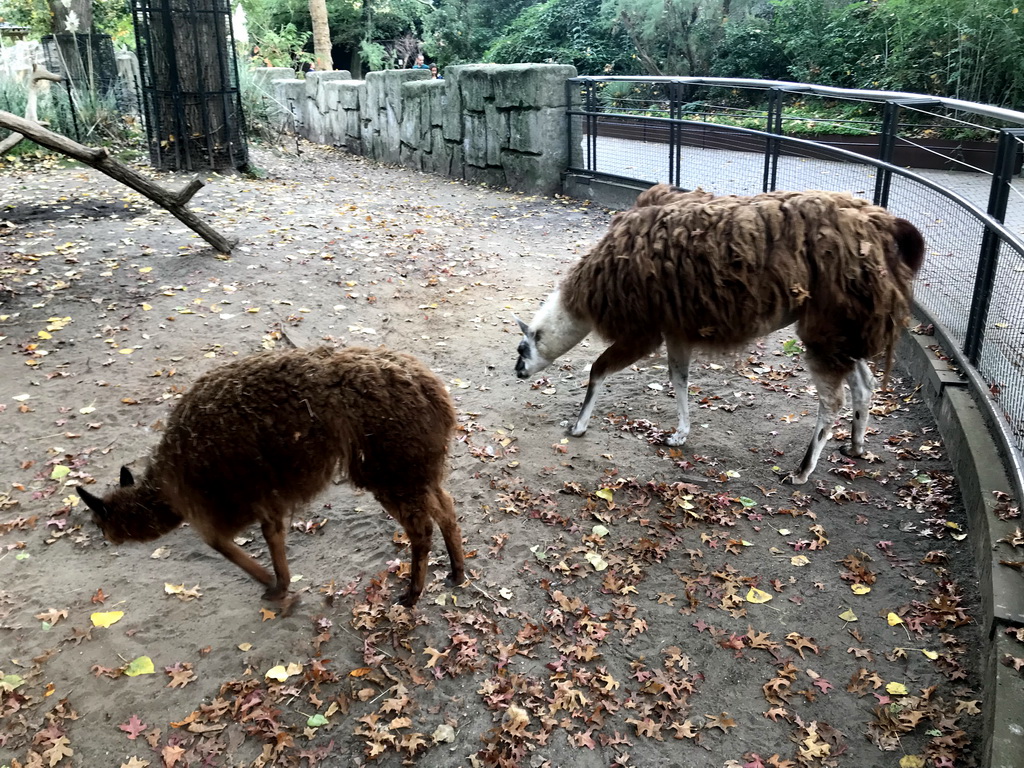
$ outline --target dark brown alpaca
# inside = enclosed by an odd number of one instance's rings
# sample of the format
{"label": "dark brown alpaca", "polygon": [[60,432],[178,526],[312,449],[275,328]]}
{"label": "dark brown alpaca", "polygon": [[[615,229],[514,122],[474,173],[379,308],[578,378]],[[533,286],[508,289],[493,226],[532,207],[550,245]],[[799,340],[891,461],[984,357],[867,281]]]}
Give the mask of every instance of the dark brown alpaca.
{"label": "dark brown alpaca", "polygon": [[688,371],[694,349],[728,350],[793,322],[806,347],[808,366],[820,397],[816,430],[799,468],[790,476],[793,483],[807,482],[843,403],[843,379],[851,386],[854,414],[850,455],[861,457],[874,378],[865,359],[891,353],[911,306],[913,277],[923,263],[925,243],[913,224],[863,200],[829,191],[777,192],[746,197],[713,195],[658,185],[640,195],[634,207],[616,216],[602,240],[575,264],[529,325],[519,320],[524,334],[515,371],[520,378],[530,377],[576,345],[593,329],[611,344],[592,365],[587,393],[571,434],[584,435],[604,378],[665,345],[677,404],[678,427],[666,442],[682,446],[690,430],[687,401]]}
{"label": "dark brown alpaca", "polygon": [[[137,483],[126,467],[121,469],[120,486],[101,500],[81,487],[78,492],[94,513],[94,519],[110,542],[154,540],[186,521],[211,546],[267,587],[265,599],[284,600],[290,580],[285,544],[286,527],[295,509],[318,495],[340,471],[357,488],[369,490],[407,532],[412,550],[411,583],[399,602],[412,607],[423,592],[434,521],[440,527],[450,559],[452,584],[464,581],[463,551],[452,499],[442,486],[449,444],[456,422],[454,409],[441,380],[414,357],[385,350],[353,347],[337,350],[324,348],[259,354],[224,365],[202,376],[178,404],[143,476]],[[258,520],[269,549],[274,576],[232,541],[238,532]]]}

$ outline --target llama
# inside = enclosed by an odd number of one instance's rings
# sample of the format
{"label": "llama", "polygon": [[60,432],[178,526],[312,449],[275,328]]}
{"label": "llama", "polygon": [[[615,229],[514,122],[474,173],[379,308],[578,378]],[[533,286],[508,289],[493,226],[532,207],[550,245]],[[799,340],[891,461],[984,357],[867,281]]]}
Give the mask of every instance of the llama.
{"label": "llama", "polygon": [[[264,599],[285,602],[290,579],[285,547],[286,526],[297,506],[311,501],[341,472],[353,486],[371,491],[382,507],[400,523],[410,539],[412,564],[409,588],[398,602],[412,607],[423,592],[434,521],[440,526],[450,561],[450,583],[464,582],[464,555],[452,498],[442,487],[448,448],[456,423],[454,408],[441,380],[413,356],[385,350],[354,347],[335,350],[324,348],[261,353],[229,363],[203,375],[178,404],[143,476],[137,483],[126,466],[121,469],[120,486],[101,499],[79,486],[78,493],[94,514],[94,520],[111,543],[153,540],[187,521],[209,545],[267,587]],[[273,576],[233,541],[237,532],[258,520],[273,564]]]}
{"label": "llama", "polygon": [[913,277],[923,264],[925,243],[913,224],[863,200],[841,193],[823,191],[766,193],[747,197],[713,195],[657,185],[641,195],[633,208],[616,216],[598,244],[578,261],[529,324],[515,318],[524,335],[518,347],[517,377],[529,378],[576,345],[593,329],[612,344],[594,362],[582,407],[569,435],[584,435],[605,377],[656,350],[664,340],[677,405],[678,427],[667,438],[668,445],[682,446],[690,431],[687,395],[689,366],[694,349],[728,350],[793,323],[807,351],[806,360],[820,399],[816,428],[799,468],[786,479],[795,484],[805,483],[814,469],[844,401],[843,379],[849,383],[853,408],[852,439],[844,454],[862,457],[874,377],[865,359],[886,354],[886,374],[899,332],[910,310]]}

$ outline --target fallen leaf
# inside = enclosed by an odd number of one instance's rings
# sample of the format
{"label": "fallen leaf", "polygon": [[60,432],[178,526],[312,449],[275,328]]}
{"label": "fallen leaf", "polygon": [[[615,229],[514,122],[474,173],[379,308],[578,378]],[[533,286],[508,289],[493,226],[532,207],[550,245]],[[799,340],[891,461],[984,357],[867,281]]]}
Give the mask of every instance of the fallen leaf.
{"label": "fallen leaf", "polygon": [[110,611],[106,612],[93,612],[90,617],[93,625],[97,627],[106,628],[119,621],[124,615],[124,611]]}

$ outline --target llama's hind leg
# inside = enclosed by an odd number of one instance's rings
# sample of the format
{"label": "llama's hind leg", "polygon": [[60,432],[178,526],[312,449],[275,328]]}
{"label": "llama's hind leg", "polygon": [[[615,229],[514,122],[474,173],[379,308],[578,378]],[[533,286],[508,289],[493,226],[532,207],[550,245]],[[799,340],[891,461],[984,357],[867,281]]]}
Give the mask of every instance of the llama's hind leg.
{"label": "llama's hind leg", "polygon": [[688,410],[688,381],[692,350],[689,345],[680,340],[666,339],[667,354],[671,381],[675,392],[678,420],[678,425],[676,431],[667,437],[665,443],[671,446],[680,446],[685,443],[691,428]]}
{"label": "llama's hind leg", "polygon": [[804,484],[814,470],[825,445],[832,435],[833,426],[844,402],[843,381],[847,372],[826,371],[816,367],[813,360],[808,360],[808,366],[818,394],[819,402],[817,418],[815,429],[798,471],[786,479],[793,484]]}
{"label": "llama's hind leg", "polygon": [[851,403],[853,411],[853,418],[851,430],[851,445],[840,448],[843,454],[850,457],[862,457],[865,452],[864,443],[875,379],[866,361],[858,360],[853,370],[846,378],[851,391]]}
{"label": "llama's hind leg", "polygon": [[386,511],[402,526],[410,541],[411,549],[411,564],[410,583],[408,588],[398,601],[402,606],[411,607],[415,605],[423,591],[425,584],[428,559],[433,529],[432,508],[435,502],[431,494],[427,492],[412,498],[396,499],[388,496],[375,494]]}
{"label": "llama's hind leg", "polygon": [[263,520],[261,524],[261,530],[268,547],[276,579],[270,584],[262,597],[267,600],[281,600],[287,594],[291,578],[286,553],[284,516],[276,516]]}
{"label": "llama's hind leg", "polygon": [[569,430],[569,434],[575,437],[582,436],[586,431],[595,406],[597,396],[603,388],[603,383],[607,376],[635,362],[653,351],[660,343],[660,339],[617,341],[605,350],[592,365],[587,391],[581,409],[574,426]]}
{"label": "llama's hind leg", "polygon": [[438,487],[433,492],[435,503],[430,509],[433,520],[441,530],[449,558],[451,570],[449,576],[449,582],[455,586],[461,585],[465,580],[465,570],[461,531],[456,518],[453,499],[449,493],[442,488]]}

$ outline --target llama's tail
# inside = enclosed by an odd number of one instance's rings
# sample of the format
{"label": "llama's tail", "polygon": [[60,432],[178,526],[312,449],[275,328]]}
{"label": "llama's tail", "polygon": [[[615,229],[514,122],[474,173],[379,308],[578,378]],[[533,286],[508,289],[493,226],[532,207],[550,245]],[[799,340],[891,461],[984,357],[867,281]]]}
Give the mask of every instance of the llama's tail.
{"label": "llama's tail", "polygon": [[897,217],[894,221],[892,235],[904,264],[915,274],[919,271],[923,264],[925,255],[925,241],[917,227],[907,220]]}
{"label": "llama's tail", "polygon": [[[917,273],[923,265],[926,247],[924,239],[917,227],[907,220],[900,218],[895,218],[893,225],[892,235],[898,250],[901,261],[913,274]],[[892,329],[886,347],[885,364],[883,374],[882,389],[887,388],[895,351],[895,345],[899,335],[899,330],[902,326],[902,321],[895,316],[891,317]],[[894,268],[894,276],[899,274]]]}

